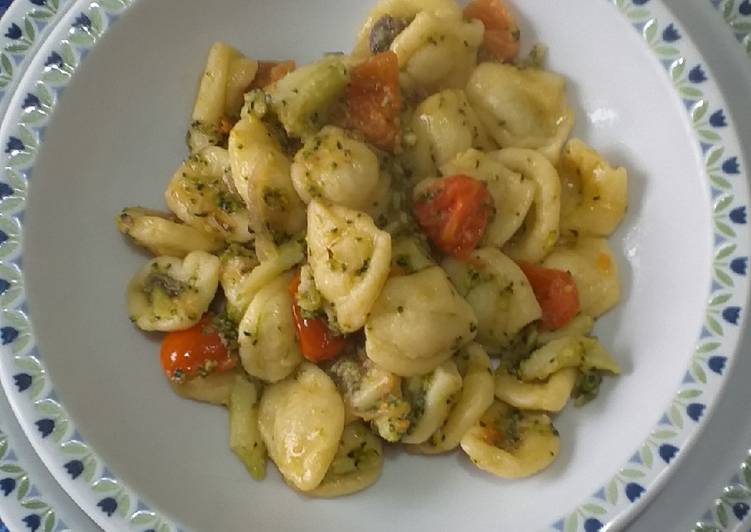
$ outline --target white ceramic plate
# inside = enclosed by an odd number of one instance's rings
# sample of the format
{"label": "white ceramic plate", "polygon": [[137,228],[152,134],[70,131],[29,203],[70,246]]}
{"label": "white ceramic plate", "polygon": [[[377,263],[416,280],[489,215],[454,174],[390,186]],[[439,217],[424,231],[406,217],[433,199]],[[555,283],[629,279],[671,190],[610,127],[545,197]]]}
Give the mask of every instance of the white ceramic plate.
{"label": "white ceramic plate", "polygon": [[[727,379],[726,390],[702,436],[688,456],[685,463],[634,525],[634,531],[660,530],[667,516],[673,516],[670,520],[671,530],[691,530],[695,532],[738,532],[751,530],[751,474],[751,463],[748,450],[751,443],[751,420],[748,416],[748,405],[751,400],[751,390],[748,386],[748,376],[751,369],[751,332],[747,326],[742,337],[740,354]],[[751,92],[751,2],[743,0],[667,0],[704,54],[705,60],[713,66],[713,72],[734,115],[745,153],[751,153],[751,108],[748,104],[748,97]],[[687,513],[688,506],[694,509]]]}
{"label": "white ceramic plate", "polygon": [[[92,530],[95,526],[62,489],[39,459],[14,416],[3,389],[0,393],[0,518],[0,532],[25,530]],[[7,104],[28,63],[49,32],[63,15],[72,0],[46,1],[16,0],[6,13],[7,2],[0,2],[1,27],[0,49],[13,58],[11,71],[3,64],[0,76],[0,116],[6,112]],[[27,16],[36,22],[33,38],[27,39],[14,38],[15,34],[11,31],[12,21],[23,21]]]}
{"label": "white ceramic plate", "polygon": [[543,40],[551,46],[549,66],[567,76],[579,119],[576,132],[631,171],[630,213],[616,240],[625,295],[621,306],[600,323],[598,331],[626,368],[624,377],[608,382],[595,404],[567,411],[557,420],[563,443],[561,458],[545,473],[527,481],[504,482],[485,476],[458,457],[428,458],[391,454],[380,483],[364,493],[337,501],[309,501],[289,491],[273,473],[265,483],[253,483],[226,448],[226,415],[219,410],[180,400],[171,393],[159,370],[155,345],[127,323],[122,296],[124,283],[145,259],[118,239],[111,219],[123,204],[157,205],[167,179],[184,154],[183,138],[195,85],[209,44],[220,37],[256,57],[292,57],[305,62],[326,51],[347,49],[369,2],[252,2],[226,0],[216,3],[209,16],[201,3],[103,0],[97,3],[77,2],[38,52],[12,100],[0,130],[6,169],[0,183],[0,233],[4,293],[0,377],[15,411],[37,451],[71,496],[106,530],[187,528],[197,530],[306,529],[311,522],[321,529],[454,528],[468,524],[478,530],[592,530],[625,523],[661,484],[701,429],[724,382],[717,368],[730,366],[746,306],[747,194],[742,160],[729,113],[713,83],[710,70],[671,15],[657,0],[591,1],[565,4],[531,0],[520,3],[525,40]]}
{"label": "white ceramic plate", "polygon": [[[37,531],[52,530],[57,532],[70,530],[76,532],[96,530],[95,524],[69,497],[39,459],[14,417],[3,393],[0,397],[0,517],[10,531],[14,532],[26,530],[31,531],[38,525]],[[1,525],[0,532],[8,532]]]}

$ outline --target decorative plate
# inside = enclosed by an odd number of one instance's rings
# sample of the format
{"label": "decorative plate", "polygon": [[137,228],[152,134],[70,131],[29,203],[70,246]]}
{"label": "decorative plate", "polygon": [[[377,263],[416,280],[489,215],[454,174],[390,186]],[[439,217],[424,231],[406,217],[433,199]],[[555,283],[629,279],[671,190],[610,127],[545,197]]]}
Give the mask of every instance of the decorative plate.
{"label": "decorative plate", "polygon": [[[28,446],[28,441],[15,420],[4,393],[0,391],[0,516],[7,522],[0,521],[0,532],[9,532],[6,524],[14,530],[47,530],[64,531],[69,529],[65,519],[71,516],[76,525],[92,523],[75,510],[75,506],[46,471],[34,453]],[[0,2],[0,14],[3,18],[0,26],[4,33],[0,39],[0,50],[12,61],[1,60],[0,65],[0,114],[6,111],[9,98],[36,49],[64,13],[71,0],[48,1],[28,0],[12,2]],[[34,23],[30,31],[26,23],[27,19]],[[17,28],[22,28],[20,36]]]}
{"label": "decorative plate", "polygon": [[[749,237],[746,169],[731,116],[707,65],[679,23],[659,0],[615,0],[568,3],[533,0],[517,2],[527,45],[538,39],[550,45],[549,67],[568,77],[570,98],[578,110],[577,132],[630,172],[630,212],[615,241],[625,291],[622,306],[598,324],[598,331],[626,369],[623,378],[609,380],[597,401],[581,409],[570,409],[557,419],[563,445],[560,460],[544,474],[525,481],[501,482],[471,469],[463,459],[388,456],[382,480],[366,492],[336,501],[310,501],[288,490],[273,471],[266,483],[254,483],[227,449],[226,414],[219,409],[189,403],[174,396],[159,371],[155,343],[136,332],[126,321],[122,286],[145,259],[119,242],[111,219],[123,204],[153,204],[184,154],[183,139],[196,80],[212,40],[228,40],[252,56],[310,60],[324,51],[347,49],[370,1],[332,0],[314,2],[221,0],[207,17],[203,3],[179,1],[75,0],[38,46],[13,93],[0,128],[2,171],[0,175],[0,381],[33,447],[70,496],[105,530],[244,530],[248,528],[305,530],[310,522],[329,530],[400,528],[426,529],[529,530],[589,531],[624,526],[667,480],[709,417],[732,365],[747,306]],[[5,19],[6,37],[28,47],[42,26],[36,19]],[[4,51],[0,56],[1,67],[14,69],[22,52]],[[33,0],[40,9],[54,0]]]}
{"label": "decorative plate", "polygon": [[[720,493],[716,493],[711,505],[700,516],[692,532],[719,532],[747,530],[751,527],[751,449],[740,461],[736,472],[726,482]],[[751,1],[745,0],[740,1],[732,0],[708,0],[723,18],[748,58],[748,67],[751,68]]]}

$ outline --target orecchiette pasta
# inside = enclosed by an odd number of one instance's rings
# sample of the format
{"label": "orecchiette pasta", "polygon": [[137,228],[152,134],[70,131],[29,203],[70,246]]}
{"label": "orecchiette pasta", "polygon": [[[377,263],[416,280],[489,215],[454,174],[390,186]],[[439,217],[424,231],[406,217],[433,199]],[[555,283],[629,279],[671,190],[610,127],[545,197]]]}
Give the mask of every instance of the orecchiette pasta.
{"label": "orecchiette pasta", "polygon": [[582,363],[584,348],[583,337],[565,337],[552,341],[533,351],[529,357],[521,362],[518,373],[521,379],[528,382],[543,381],[556,372],[566,368],[577,367]]}
{"label": "orecchiette pasta", "polygon": [[581,311],[585,314],[596,318],[611,309],[620,300],[620,284],[618,278],[618,271],[615,259],[606,239],[602,238],[580,238],[573,245],[558,247],[543,262],[543,266],[567,271],[573,276],[577,287]]}
{"label": "orecchiette pasta", "polygon": [[458,154],[472,148],[491,150],[495,147],[470,105],[463,90],[445,90],[427,98],[416,108],[411,121],[411,131],[415,137],[414,145],[409,148],[409,156],[412,166],[413,175],[419,178],[435,176],[438,168],[448,162]]}
{"label": "orecchiette pasta", "polygon": [[494,202],[495,212],[492,219],[489,223],[482,241],[482,245],[501,247],[517,232],[522,225],[535,197],[536,183],[527,176],[509,169],[494,158],[479,151],[472,149],[458,155],[452,160],[441,167],[441,171],[444,176],[460,174],[468,175],[485,182]]}
{"label": "orecchiette pasta", "polygon": [[336,454],[344,428],[344,405],[335,385],[323,370],[310,363],[304,363],[293,376],[266,388],[261,398],[259,412],[259,427],[270,456],[287,482],[302,491],[309,491],[321,484]]}
{"label": "orecchiette pasta", "polygon": [[535,262],[540,261],[554,246],[559,236],[560,204],[561,190],[559,178],[555,169],[545,158],[535,151],[515,148],[509,148],[491,154],[497,161],[534,183],[534,194],[533,203],[520,229],[504,247],[504,251],[514,259]]}
{"label": "orecchiette pasta", "polygon": [[257,383],[248,380],[245,376],[237,375],[232,386],[228,407],[229,411],[229,442],[230,448],[244,464],[246,468],[253,478],[260,480],[265,477],[267,457],[267,449],[260,431],[259,422],[259,407],[260,388]]}
{"label": "orecchiette pasta", "polygon": [[428,250],[422,241],[415,237],[408,236],[396,237],[392,243],[392,271],[396,273],[407,274],[414,273],[435,265],[435,263],[431,258]]}
{"label": "orecchiette pasta", "polygon": [[576,382],[577,373],[576,369],[570,368],[562,369],[550,375],[547,381],[540,383],[529,383],[522,381],[502,367],[496,374],[496,380],[495,397],[514,407],[529,410],[543,410],[553,412],[558,412],[566,405]]}
{"label": "orecchiette pasta", "polygon": [[376,410],[376,405],[390,394],[394,394],[400,388],[401,378],[379,367],[362,354],[346,355],[336,360],[328,370],[342,393],[345,400],[345,404],[356,416],[368,420]]}
{"label": "orecchiette pasta", "polygon": [[222,248],[224,244],[222,240],[211,234],[203,232],[188,225],[176,222],[167,215],[153,210],[136,207],[123,209],[117,219],[117,226],[120,232],[132,238],[134,242],[146,248],[155,255],[165,255],[181,258],[192,251],[216,252]]}
{"label": "orecchiette pasta", "polygon": [[379,367],[362,353],[357,353],[341,357],[329,368],[329,372],[343,396],[349,419],[360,418],[369,422],[376,432],[387,441],[399,441],[410,425],[409,414],[412,407],[402,398],[401,387],[402,379],[394,374]]}
{"label": "orecchiette pasta", "polygon": [[187,399],[219,405],[227,405],[229,401],[230,396],[237,373],[234,371],[212,373],[205,376],[198,376],[192,379],[178,383],[170,380],[170,385],[175,392],[182,397]]}
{"label": "orecchiette pasta", "polygon": [[440,428],[424,443],[413,449],[424,454],[434,454],[449,451],[457,447],[464,434],[476,423],[493,402],[494,394],[494,384],[490,360],[487,354],[479,344],[473,343],[465,347],[456,357],[460,372],[463,376],[462,387],[458,400],[453,406],[444,425]]}
{"label": "orecchiette pasta", "polygon": [[585,338],[584,343],[584,351],[582,359],[581,369],[585,371],[596,370],[606,371],[616,375],[620,374],[621,370],[620,366],[610,353],[604,348],[600,342],[593,338]]}
{"label": "orecchiette pasta", "polygon": [[337,452],[327,472],[319,486],[307,493],[316,497],[330,498],[350,494],[365,489],[374,483],[380,474],[383,464],[383,447],[381,442],[362,422],[358,421],[345,426]]}
{"label": "orecchiette pasta", "polygon": [[229,122],[221,121],[217,124],[206,123],[197,121],[193,121],[186,137],[187,144],[191,155],[198,153],[206,148],[214,146],[224,146],[227,136],[223,126]]}
{"label": "orecchiette pasta", "polygon": [[206,68],[201,78],[192,116],[193,120],[208,123],[215,123],[225,116],[237,116],[242,105],[243,95],[255,77],[258,67],[257,61],[246,58],[231,47],[221,42],[216,42],[209,51]]}
{"label": "orecchiette pasta", "polygon": [[519,58],[520,27],[504,0],[468,0],[466,7],[453,0],[379,0],[360,30],[353,54],[328,53],[313,63],[250,59],[222,42],[212,46],[199,86],[187,139],[190,155],[173,174],[164,196],[172,215],[137,207],[124,209],[116,219],[118,229],[156,256],[128,283],[127,298],[129,317],[141,330],[166,332],[158,357],[172,388],[183,397],[228,407],[230,448],[254,479],[264,478],[269,456],[289,486],[314,497],[336,497],[360,491],[376,482],[384,462],[382,439],[412,452],[432,455],[461,448],[479,468],[508,479],[531,475],[547,467],[559,452],[559,436],[546,412],[562,411],[570,397],[577,407],[595,398],[606,373],[619,374],[619,365],[592,334],[593,322],[620,299],[616,263],[605,239],[625,215],[627,176],[579,139],[567,141],[574,119],[562,77],[543,69],[544,45],[536,45],[527,58]]}
{"label": "orecchiette pasta", "polygon": [[382,171],[376,187],[372,194],[372,200],[364,212],[365,212],[375,219],[380,219],[385,215],[392,203],[393,196],[391,187],[392,183],[392,177],[387,171]]}
{"label": "orecchiette pasta", "polygon": [[258,69],[258,61],[237,54],[231,61],[229,65],[226,88],[224,112],[225,116],[235,118],[239,117],[244,101],[244,95],[250,86],[256,76]]}
{"label": "orecchiette pasta", "polygon": [[147,331],[170,331],[186,329],[197,323],[208,308],[217,289],[219,277],[219,258],[202,251],[193,251],[183,259],[163,256],[152,259],[130,282],[127,289],[128,309],[130,319],[140,328]]}
{"label": "orecchiette pasta", "polygon": [[262,288],[283,273],[303,261],[305,255],[303,243],[292,240],[274,249],[275,253],[267,257],[259,265],[255,257],[249,257],[244,254],[239,255],[228,253],[224,254],[220,280],[226,297],[230,314],[234,318],[239,319],[245,312],[252,299],[258,292]]}
{"label": "orecchiette pasta", "polygon": [[307,238],[309,253],[309,260],[317,287],[323,296],[334,306],[338,325],[343,332],[352,332],[362,327],[385,282],[389,272],[391,259],[391,240],[389,234],[378,229],[369,216],[361,212],[334,205],[326,205],[315,199],[308,205],[308,227]]}
{"label": "orecchiette pasta", "polygon": [[290,375],[303,360],[294,332],[294,325],[291,307],[292,300],[288,290],[291,274],[284,274],[262,288],[255,294],[240,323],[238,333],[239,352],[243,367],[249,374],[269,382],[276,382]]}
{"label": "orecchiette pasta", "polygon": [[218,144],[222,141],[221,122],[229,117],[238,117],[243,101],[243,94],[253,80],[258,69],[258,62],[245,57],[226,44],[217,41],[210,50],[205,70],[201,78],[192,116],[192,122],[188,137],[188,143],[192,154],[208,146]]}
{"label": "orecchiette pasta", "polygon": [[255,232],[262,234],[283,235],[291,235],[303,229],[305,225],[305,210],[304,205],[294,190],[290,175],[290,162],[281,150],[277,142],[258,117],[249,113],[237,123],[230,133],[229,142],[229,151],[232,176],[236,189],[247,205],[251,224]]}
{"label": "orecchiette pasta", "polygon": [[165,200],[168,207],[181,221],[199,230],[230,241],[247,242],[252,238],[248,223],[249,215],[241,197],[236,194],[228,184],[231,180],[229,156],[227,150],[216,147],[208,147],[189,157],[178,169],[171,180],[165,193]]}
{"label": "orecchiette pasta", "polygon": [[230,63],[235,52],[230,46],[217,41],[210,49],[205,70],[200,80],[198,94],[194,106],[192,118],[196,121],[215,123],[224,115],[227,83]]}
{"label": "orecchiette pasta", "polygon": [[482,41],[484,28],[479,20],[466,20],[461,17],[444,15],[421,11],[406,28],[391,43],[390,49],[397,54],[400,66],[409,79],[409,83],[432,92],[448,88],[464,88],[477,62],[477,50]]}
{"label": "orecchiette pasta", "polygon": [[431,267],[410,275],[389,278],[373,308],[365,328],[366,340],[366,352],[369,358],[385,369],[401,376],[410,376],[430,373],[476,336],[477,320],[471,306],[458,294],[440,267]]}
{"label": "orecchiette pasta", "polygon": [[612,357],[599,343],[596,339],[582,336],[572,336],[554,340],[536,350],[526,359],[522,361],[519,367],[519,376],[524,382],[544,381],[555,373],[567,368],[580,368],[584,370],[596,369],[610,372],[616,374],[620,373],[620,367]]}
{"label": "orecchiette pasta", "polygon": [[369,13],[366,20],[362,25],[352,52],[353,57],[364,57],[371,54],[371,34],[377,22],[385,16],[411,21],[420,12],[425,11],[444,16],[461,16],[461,10],[453,0],[381,0]]}
{"label": "orecchiette pasta", "polygon": [[558,454],[561,441],[548,415],[519,411],[497,400],[481,418],[480,422],[467,432],[461,440],[461,448],[479,468],[503,478],[523,478],[534,474],[549,466]]}
{"label": "orecchiette pasta", "polygon": [[497,350],[504,347],[527,324],[541,318],[541,309],[525,275],[517,265],[497,249],[485,248],[475,251],[468,262],[450,258],[444,260],[443,266],[458,290],[472,307],[477,318],[477,341],[490,350]]}
{"label": "orecchiette pasta", "polygon": [[508,64],[482,63],[474,70],[467,86],[467,96],[490,134],[501,147],[525,148],[538,150],[552,162],[557,162],[562,146],[573,126],[573,114],[566,100],[564,79],[557,75],[543,70],[530,68],[524,69]]}
{"label": "orecchiette pasta", "polygon": [[579,236],[607,236],[615,230],[625,213],[627,201],[627,173],[623,167],[614,168],[593,149],[578,139],[571,139],[564,148],[559,165],[560,178],[562,183],[561,230],[563,234]]}
{"label": "orecchiette pasta", "polygon": [[240,287],[243,282],[259,264],[257,257],[244,247],[240,248],[232,246],[222,254],[220,259],[221,263],[220,272],[220,284],[227,300],[228,313],[232,319],[237,320],[241,318],[252,298],[252,296],[245,301]]}
{"label": "orecchiette pasta", "polygon": [[411,377],[404,380],[403,387],[404,396],[411,406],[410,418],[411,424],[407,432],[402,438],[403,442],[409,444],[419,444],[427,440],[446,420],[452,407],[456,400],[456,395],[462,387],[462,378],[455,364],[450,360],[437,367],[431,374]]}
{"label": "orecchiette pasta", "polygon": [[585,336],[591,333],[594,323],[592,317],[585,314],[578,314],[565,326],[555,330],[549,331],[540,331],[537,335],[537,345],[541,346],[558,339],[569,336]]}
{"label": "orecchiette pasta", "polygon": [[291,171],[292,179],[295,189],[304,202],[308,203],[315,198],[321,198],[335,204],[357,210],[368,212],[378,205],[381,180],[389,180],[388,175],[381,176],[378,159],[375,154],[367,145],[348,136],[342,129],[332,126],[327,126],[314,136],[307,140],[302,149],[297,152]]}

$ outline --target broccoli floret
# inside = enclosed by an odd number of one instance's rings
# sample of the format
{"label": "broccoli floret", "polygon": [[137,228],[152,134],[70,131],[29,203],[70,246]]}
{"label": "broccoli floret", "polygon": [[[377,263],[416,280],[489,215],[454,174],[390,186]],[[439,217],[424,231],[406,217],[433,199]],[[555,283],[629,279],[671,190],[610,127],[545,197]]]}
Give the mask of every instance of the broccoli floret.
{"label": "broccoli floret", "polygon": [[370,422],[373,427],[381,437],[388,441],[393,442],[399,441],[402,437],[409,429],[411,424],[409,419],[411,409],[410,404],[400,397],[391,394],[382,400],[378,407],[377,414]]}
{"label": "broccoli floret", "polygon": [[288,74],[274,85],[270,93],[271,107],[289,134],[299,138],[304,138],[317,132],[325,123],[333,106],[343,97],[349,78],[349,71],[342,57],[336,56],[326,56],[318,62],[302,67]]}
{"label": "broccoli floret", "polygon": [[300,277],[300,283],[298,287],[296,296],[298,305],[305,313],[312,314],[318,314],[323,304],[323,299],[315,284],[313,276],[312,269],[308,264],[301,268]]}

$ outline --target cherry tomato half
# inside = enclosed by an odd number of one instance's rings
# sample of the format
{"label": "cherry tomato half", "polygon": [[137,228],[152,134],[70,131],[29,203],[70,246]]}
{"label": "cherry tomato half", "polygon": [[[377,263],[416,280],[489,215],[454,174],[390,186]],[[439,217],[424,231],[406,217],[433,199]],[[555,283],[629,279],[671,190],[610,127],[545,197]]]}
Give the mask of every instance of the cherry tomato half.
{"label": "cherry tomato half", "polygon": [[274,83],[296,68],[296,63],[292,60],[284,61],[259,61],[256,75],[249,89],[265,88]]}
{"label": "cherry tomato half", "polygon": [[481,20],[485,27],[482,51],[492,59],[503,62],[509,62],[514,60],[518,54],[520,46],[520,32],[516,22],[504,0],[473,0],[464,8],[464,17]]}
{"label": "cherry tomato half", "polygon": [[289,291],[293,299],[292,308],[300,349],[305,358],[315,363],[323,361],[334,357],[342,351],[346,344],[346,337],[336,334],[328,328],[326,321],[322,318],[305,318],[302,309],[297,305],[295,298],[300,281],[299,271],[292,278],[289,285]]}
{"label": "cherry tomato half", "polygon": [[413,210],[418,223],[435,246],[443,253],[459,258],[466,258],[478,244],[484,233],[493,208],[492,198],[484,183],[465,175],[456,175],[443,178],[430,185],[426,191],[415,202]]}
{"label": "cherry tomato half", "polygon": [[577,287],[571,274],[565,271],[547,268],[527,262],[520,262],[518,264],[529,281],[542,310],[542,317],[541,324],[544,329],[553,330],[563,327],[579,312],[580,307]]}
{"label": "cherry tomato half", "polygon": [[162,341],[160,352],[160,359],[164,372],[172,382],[181,383],[198,376],[204,376],[214,371],[226,371],[235,367],[236,363],[227,350],[219,334],[212,324],[211,318],[206,316],[199,323],[188,329],[167,334]]}

